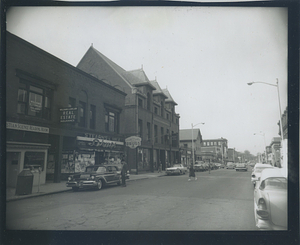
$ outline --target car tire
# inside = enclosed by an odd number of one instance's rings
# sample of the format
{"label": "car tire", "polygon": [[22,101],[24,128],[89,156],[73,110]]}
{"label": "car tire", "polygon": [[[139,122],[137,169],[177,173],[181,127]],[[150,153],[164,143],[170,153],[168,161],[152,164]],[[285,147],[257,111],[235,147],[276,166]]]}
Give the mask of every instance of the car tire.
{"label": "car tire", "polygon": [[98,180],[97,183],[97,190],[101,190],[103,186],[103,184],[102,180]]}
{"label": "car tire", "polygon": [[79,190],[79,187],[72,187],[72,189],[75,193],[76,192]]}

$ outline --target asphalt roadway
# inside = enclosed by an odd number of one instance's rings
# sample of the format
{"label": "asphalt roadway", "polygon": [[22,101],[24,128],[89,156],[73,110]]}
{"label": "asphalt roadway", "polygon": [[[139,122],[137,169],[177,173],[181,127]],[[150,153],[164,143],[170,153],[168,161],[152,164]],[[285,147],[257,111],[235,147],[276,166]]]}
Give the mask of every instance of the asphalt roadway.
{"label": "asphalt roadway", "polygon": [[188,181],[188,175],[168,176],[129,182],[126,187],[110,186],[99,191],[91,190],[83,190],[76,192],[67,192],[16,201],[7,203],[6,210],[6,222],[8,230],[65,230],[118,231],[251,231],[256,230],[254,219],[253,194],[253,187],[250,181],[251,171],[243,172],[237,172],[231,169],[220,169],[209,172],[196,173],[198,180]]}

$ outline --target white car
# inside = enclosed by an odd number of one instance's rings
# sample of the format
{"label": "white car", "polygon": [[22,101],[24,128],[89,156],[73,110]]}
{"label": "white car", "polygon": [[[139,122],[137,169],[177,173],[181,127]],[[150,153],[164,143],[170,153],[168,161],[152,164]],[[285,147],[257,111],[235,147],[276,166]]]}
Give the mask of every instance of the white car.
{"label": "white car", "polygon": [[259,229],[270,230],[287,230],[287,175],[283,168],[267,168],[262,171],[260,179],[257,184],[254,190],[254,212],[256,225]]}
{"label": "white car", "polygon": [[166,173],[167,175],[171,175],[178,174],[178,175],[185,174],[187,172],[187,168],[185,167],[181,164],[174,164],[173,167],[167,168],[166,169]]}
{"label": "white car", "polygon": [[251,181],[255,188],[255,186],[257,181],[259,181],[259,179],[261,175],[262,170],[268,168],[275,168],[272,165],[268,164],[257,163],[254,167],[252,171],[251,177]]}

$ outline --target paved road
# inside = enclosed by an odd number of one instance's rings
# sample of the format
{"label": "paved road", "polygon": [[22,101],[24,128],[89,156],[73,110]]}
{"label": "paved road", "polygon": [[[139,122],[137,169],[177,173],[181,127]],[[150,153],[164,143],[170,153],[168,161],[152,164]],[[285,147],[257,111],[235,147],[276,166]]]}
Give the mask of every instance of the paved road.
{"label": "paved road", "polygon": [[11,202],[7,203],[7,229],[34,230],[154,230],[167,230],[171,231],[178,230],[184,231],[223,230],[256,230],[253,211],[253,188],[250,182],[250,172],[237,172],[233,170],[219,169],[210,172],[197,173],[198,181],[188,181],[188,175],[176,176],[167,176],[130,182],[126,187],[111,186],[99,191],[90,190],[75,192],[68,192]]}

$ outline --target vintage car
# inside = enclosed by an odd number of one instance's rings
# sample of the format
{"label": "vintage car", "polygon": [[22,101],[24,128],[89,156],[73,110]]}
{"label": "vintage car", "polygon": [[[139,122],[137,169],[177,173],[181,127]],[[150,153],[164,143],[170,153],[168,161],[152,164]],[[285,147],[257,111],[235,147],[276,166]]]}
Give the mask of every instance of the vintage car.
{"label": "vintage car", "polygon": [[227,169],[235,169],[236,166],[235,163],[231,162],[228,162],[226,168]]}
{"label": "vintage car", "polygon": [[177,175],[175,174],[179,175],[184,174],[187,172],[187,168],[185,167],[181,164],[174,164],[173,167],[167,168],[166,169],[166,174],[169,175]]}
{"label": "vintage car", "polygon": [[248,169],[245,163],[237,163],[235,168],[237,172],[238,171],[247,171]]}
{"label": "vintage car", "polygon": [[96,165],[90,165],[92,166],[87,166],[84,172],[72,175],[69,176],[66,185],[68,187],[72,187],[73,191],[76,191],[81,188],[92,188],[100,190],[104,186],[110,184],[115,184],[120,185],[121,183],[121,176],[118,169],[114,166]]}
{"label": "vintage car", "polygon": [[[121,175],[122,166],[124,166],[122,164],[114,163],[110,163],[104,166],[114,166],[118,169],[117,173]],[[130,177],[130,172],[131,171],[127,170],[126,177],[126,179],[129,179]]]}
{"label": "vintage car", "polygon": [[251,181],[255,188],[256,183],[259,179],[261,175],[262,170],[264,170],[266,168],[275,168],[272,165],[268,164],[256,163],[252,171],[251,177]]}
{"label": "vintage car", "polygon": [[261,176],[254,190],[254,212],[256,225],[259,229],[270,230],[287,230],[287,175],[284,169],[280,168],[266,168],[261,172]]}
{"label": "vintage car", "polygon": [[196,172],[201,172],[205,171],[204,162],[202,162],[196,161],[194,165],[194,168]]}

